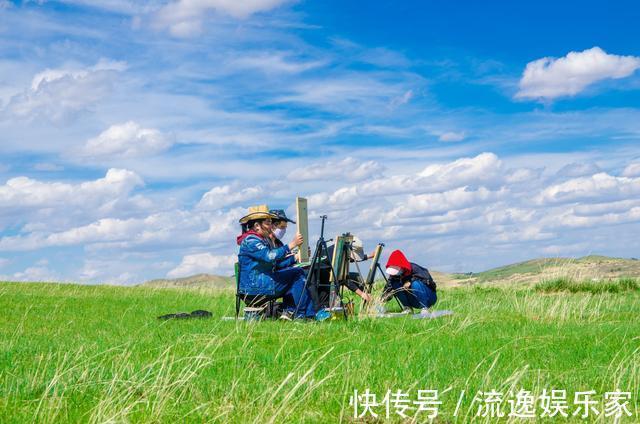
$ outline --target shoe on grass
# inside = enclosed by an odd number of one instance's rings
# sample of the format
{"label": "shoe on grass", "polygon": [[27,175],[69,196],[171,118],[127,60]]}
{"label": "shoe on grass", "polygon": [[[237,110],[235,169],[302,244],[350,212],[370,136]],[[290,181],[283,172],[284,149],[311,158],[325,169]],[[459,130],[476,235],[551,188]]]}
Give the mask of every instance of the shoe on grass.
{"label": "shoe on grass", "polygon": [[420,316],[431,316],[431,312],[429,308],[422,308],[419,313]]}
{"label": "shoe on grass", "polygon": [[293,317],[293,313],[289,311],[283,311],[279,318],[280,320],[285,321],[292,321]]}
{"label": "shoe on grass", "polygon": [[331,318],[331,314],[327,311],[323,309],[322,309],[316,313],[315,318],[316,321],[324,321]]}

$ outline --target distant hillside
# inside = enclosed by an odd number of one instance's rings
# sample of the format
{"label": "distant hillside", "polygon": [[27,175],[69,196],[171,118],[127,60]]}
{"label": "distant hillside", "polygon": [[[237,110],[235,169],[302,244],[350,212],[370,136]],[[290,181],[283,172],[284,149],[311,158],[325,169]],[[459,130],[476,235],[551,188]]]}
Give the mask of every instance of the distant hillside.
{"label": "distant hillside", "polygon": [[159,288],[201,288],[226,289],[235,287],[234,277],[229,277],[207,274],[198,274],[192,276],[174,279],[155,279],[141,284],[141,286]]}
{"label": "distant hillside", "polygon": [[[580,258],[540,258],[496,268],[477,273],[444,273],[436,271],[430,271],[437,283],[442,286],[455,286],[482,283],[523,283],[536,283],[541,281],[563,277],[567,277],[577,280],[603,280],[624,277],[640,278],[640,260],[634,259],[627,259],[593,255]],[[230,289],[236,287],[233,275],[229,277],[207,274],[199,274],[187,277],[174,279],[157,279],[145,282],[141,286],[160,288],[197,288]],[[378,280],[382,277],[378,274]]]}
{"label": "distant hillside", "polygon": [[624,277],[640,278],[640,260],[634,259],[615,258],[604,256],[591,255],[580,258],[547,258],[535,259],[488,270],[480,273],[452,274],[444,275],[446,280],[454,285],[480,283],[533,283],[554,278],[567,277],[577,280],[603,280]]}

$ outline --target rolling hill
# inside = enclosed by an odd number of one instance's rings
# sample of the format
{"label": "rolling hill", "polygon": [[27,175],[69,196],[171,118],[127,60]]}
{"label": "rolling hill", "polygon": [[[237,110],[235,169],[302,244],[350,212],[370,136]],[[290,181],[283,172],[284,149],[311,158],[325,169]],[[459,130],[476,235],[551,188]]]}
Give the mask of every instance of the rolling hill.
{"label": "rolling hill", "polygon": [[[514,283],[519,284],[536,283],[541,281],[565,277],[575,280],[605,280],[625,277],[640,278],[640,260],[633,258],[629,259],[593,255],[580,258],[539,258],[500,267],[477,273],[447,273],[432,271],[434,278],[439,285],[446,286],[455,286],[481,283],[502,284]],[[234,288],[234,276],[222,276],[207,274],[199,274],[176,279],[157,279],[145,282],[141,286],[160,288],[197,288],[230,289]]]}
{"label": "rolling hill", "polygon": [[174,279],[155,279],[142,283],[140,286],[156,288],[201,288],[224,289],[229,289],[234,288],[234,276],[229,277],[209,274],[198,274],[192,276]]}

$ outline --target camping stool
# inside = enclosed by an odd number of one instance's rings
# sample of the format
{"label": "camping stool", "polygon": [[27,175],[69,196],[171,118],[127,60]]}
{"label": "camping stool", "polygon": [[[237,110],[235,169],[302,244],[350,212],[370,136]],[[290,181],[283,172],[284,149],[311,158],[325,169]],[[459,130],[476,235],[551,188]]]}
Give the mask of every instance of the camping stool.
{"label": "camping stool", "polygon": [[245,307],[244,310],[244,320],[247,321],[258,321],[262,319],[263,318],[263,314],[265,311],[265,306],[259,307]]}

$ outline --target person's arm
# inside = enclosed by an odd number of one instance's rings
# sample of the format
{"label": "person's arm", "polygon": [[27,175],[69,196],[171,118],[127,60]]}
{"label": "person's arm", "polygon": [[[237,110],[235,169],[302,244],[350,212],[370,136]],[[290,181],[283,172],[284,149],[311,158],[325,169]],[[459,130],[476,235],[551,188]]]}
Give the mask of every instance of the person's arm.
{"label": "person's arm", "polygon": [[288,244],[275,249],[270,247],[269,244],[262,239],[257,237],[247,237],[244,241],[245,247],[244,252],[250,257],[256,260],[264,262],[269,262],[275,265],[277,261],[283,259],[290,251]]}
{"label": "person's arm", "polygon": [[369,302],[372,300],[371,296],[367,293],[358,288],[358,289],[355,290],[355,293],[362,298],[365,302]]}
{"label": "person's arm", "polygon": [[292,254],[290,254],[290,255],[286,257],[277,263],[278,268],[287,268],[292,266],[297,263],[296,257]]}

